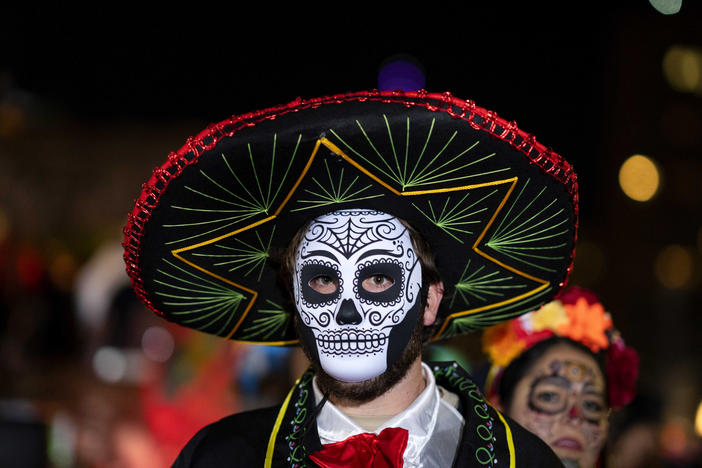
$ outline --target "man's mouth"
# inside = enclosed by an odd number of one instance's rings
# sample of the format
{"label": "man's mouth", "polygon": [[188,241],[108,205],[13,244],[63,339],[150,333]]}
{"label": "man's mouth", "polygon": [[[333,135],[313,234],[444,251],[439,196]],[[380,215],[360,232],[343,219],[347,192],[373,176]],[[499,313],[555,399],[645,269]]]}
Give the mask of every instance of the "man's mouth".
{"label": "man's mouth", "polygon": [[574,451],[582,451],[583,449],[582,444],[577,440],[569,437],[565,437],[556,440],[553,444],[553,447],[557,447]]}
{"label": "man's mouth", "polygon": [[347,332],[325,333],[318,336],[317,341],[318,349],[329,354],[349,354],[368,353],[381,351],[387,341],[387,337],[384,333],[372,332],[360,332]]}

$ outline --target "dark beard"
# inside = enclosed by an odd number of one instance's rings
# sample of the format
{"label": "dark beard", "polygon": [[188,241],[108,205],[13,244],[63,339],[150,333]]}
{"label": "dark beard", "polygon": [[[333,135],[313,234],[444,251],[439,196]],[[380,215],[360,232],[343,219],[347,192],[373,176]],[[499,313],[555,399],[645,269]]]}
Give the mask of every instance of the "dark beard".
{"label": "dark beard", "polygon": [[[420,314],[412,334],[404,350],[400,356],[385,372],[380,375],[362,382],[352,383],[339,381],[328,374],[323,370],[318,360],[314,358],[314,354],[306,345],[304,340],[300,340],[301,347],[314,368],[318,386],[323,393],[329,393],[330,399],[336,402],[342,402],[349,406],[355,406],[373,400],[386,392],[400,381],[407,373],[411,366],[421,354],[423,344],[422,340],[423,324],[423,314]],[[299,325],[297,325],[299,334]]]}

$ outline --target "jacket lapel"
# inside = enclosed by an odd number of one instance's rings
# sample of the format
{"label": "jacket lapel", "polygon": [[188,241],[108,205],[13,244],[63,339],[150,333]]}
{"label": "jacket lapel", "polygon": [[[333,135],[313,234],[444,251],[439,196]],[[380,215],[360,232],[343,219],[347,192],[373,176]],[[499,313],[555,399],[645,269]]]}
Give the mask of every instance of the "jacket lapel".
{"label": "jacket lapel", "polygon": [[300,468],[316,465],[307,458],[309,454],[322,448],[317,431],[314,394],[312,384],[314,373],[311,366],[298,380],[289,393],[279,412],[277,420],[270,437],[269,450],[264,467],[279,467],[286,466]]}
{"label": "jacket lapel", "polygon": [[465,424],[454,467],[458,468],[472,466],[512,468],[515,462],[513,442],[510,427],[500,413],[488,404],[476,385],[471,379],[467,372],[454,362],[434,362],[428,364],[434,373],[437,384],[458,395],[460,400],[460,410],[465,420]]}

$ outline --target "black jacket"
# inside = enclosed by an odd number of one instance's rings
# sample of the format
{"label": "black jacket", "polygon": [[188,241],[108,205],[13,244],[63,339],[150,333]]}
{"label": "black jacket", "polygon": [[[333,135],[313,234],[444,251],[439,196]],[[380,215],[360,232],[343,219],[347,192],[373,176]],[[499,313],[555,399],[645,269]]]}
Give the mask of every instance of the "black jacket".
{"label": "black jacket", "polygon": [[[282,405],[235,414],[207,426],[198,432],[183,449],[174,464],[173,468],[263,467],[290,467],[317,466],[306,456],[321,448],[314,417],[315,405],[312,384],[313,372],[309,369],[297,382]],[[454,363],[428,363],[435,375],[437,384],[458,395],[460,400],[459,408],[465,420],[463,434],[454,467],[494,467],[498,468],[525,467],[562,467],[561,463],[547,445],[537,437],[489,405],[465,371]]]}

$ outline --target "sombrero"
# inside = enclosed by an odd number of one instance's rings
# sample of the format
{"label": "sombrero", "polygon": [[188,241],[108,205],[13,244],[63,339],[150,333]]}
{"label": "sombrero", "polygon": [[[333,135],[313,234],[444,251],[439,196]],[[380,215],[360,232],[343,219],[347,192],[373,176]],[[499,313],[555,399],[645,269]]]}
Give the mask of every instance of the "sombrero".
{"label": "sombrero", "polygon": [[277,254],[289,244],[296,231],[308,221],[328,212],[348,208],[387,212],[412,224],[431,244],[445,289],[434,340],[487,327],[534,309],[552,299],[566,281],[572,262],[577,226],[577,185],[575,172],[563,158],[493,112],[446,93],[366,91],[305,100],[233,117],[208,127],[167,158],[145,184],[125,227],[125,261],[135,292],[148,307],[170,321],[232,340],[282,345],[297,343],[287,291],[279,284]]}

